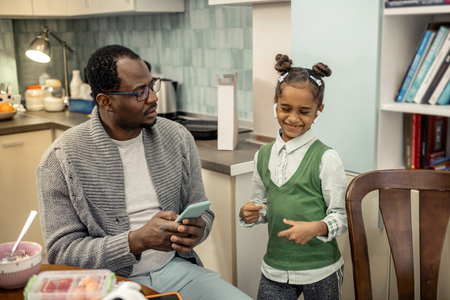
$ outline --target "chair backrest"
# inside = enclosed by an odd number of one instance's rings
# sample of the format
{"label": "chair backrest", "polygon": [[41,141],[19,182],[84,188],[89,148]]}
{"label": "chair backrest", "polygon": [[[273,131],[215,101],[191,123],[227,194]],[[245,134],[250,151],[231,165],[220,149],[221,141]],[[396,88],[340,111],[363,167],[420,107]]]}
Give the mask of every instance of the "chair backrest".
{"label": "chair backrest", "polygon": [[450,215],[450,172],[446,171],[424,170],[380,170],[362,174],[355,178],[348,186],[346,196],[346,208],[348,216],[349,234],[353,267],[355,294],[355,299],[372,299],[372,292],[367,239],[362,215],[361,204],[362,199],[371,191],[379,190],[379,206],[383,219],[389,242],[396,272],[399,300],[414,299],[414,273],[411,210],[411,190],[419,190],[420,281],[421,299],[437,299],[437,288],[441,256]]}

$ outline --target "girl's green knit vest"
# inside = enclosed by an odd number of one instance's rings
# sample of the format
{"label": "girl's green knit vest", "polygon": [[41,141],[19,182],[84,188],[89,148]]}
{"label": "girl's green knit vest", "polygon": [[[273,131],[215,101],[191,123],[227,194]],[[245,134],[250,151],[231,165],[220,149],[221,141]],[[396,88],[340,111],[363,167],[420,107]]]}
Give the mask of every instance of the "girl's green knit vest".
{"label": "girl's green knit vest", "polygon": [[323,153],[330,148],[317,139],[309,148],[299,167],[292,177],[280,187],[272,182],[268,166],[272,147],[274,143],[262,146],[259,151],[257,169],[265,185],[267,196],[269,241],[264,259],[265,263],[274,268],[284,270],[310,270],[328,266],[338,261],[341,256],[336,240],[324,243],[315,237],[304,245],[297,244],[293,242],[286,242],[284,237],[277,237],[279,232],[291,228],[291,226],[283,223],[283,219],[308,222],[324,220],[327,207],[324,201],[321,189],[321,184],[319,176],[319,166]]}

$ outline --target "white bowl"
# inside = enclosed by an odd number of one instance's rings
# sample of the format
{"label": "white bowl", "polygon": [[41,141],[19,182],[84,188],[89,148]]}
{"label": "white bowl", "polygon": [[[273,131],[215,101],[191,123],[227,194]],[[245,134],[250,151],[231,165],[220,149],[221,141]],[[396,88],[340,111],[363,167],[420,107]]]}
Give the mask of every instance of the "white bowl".
{"label": "white bowl", "polygon": [[13,110],[15,111],[7,112],[0,112],[0,120],[4,120],[13,118],[16,114],[17,112],[17,110]]}
{"label": "white bowl", "polygon": [[60,98],[50,97],[46,97],[44,100],[44,104],[46,112],[47,111],[62,111],[66,107],[66,103],[64,103],[64,99]]}
{"label": "white bowl", "polygon": [[[6,264],[0,262],[0,288],[9,289],[13,289],[22,287],[26,285],[30,277],[40,272],[42,257],[42,245],[32,242],[22,241],[18,246],[16,252],[20,251],[24,251],[30,256],[22,260],[5,263]],[[15,242],[0,244],[0,261],[10,254]]]}

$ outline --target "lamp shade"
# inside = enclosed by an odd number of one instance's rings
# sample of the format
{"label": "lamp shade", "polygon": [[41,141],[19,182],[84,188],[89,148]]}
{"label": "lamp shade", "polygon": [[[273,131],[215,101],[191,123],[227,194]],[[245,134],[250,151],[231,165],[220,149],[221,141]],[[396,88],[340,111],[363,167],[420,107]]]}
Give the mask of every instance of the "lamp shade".
{"label": "lamp shade", "polygon": [[49,41],[45,33],[44,33],[40,35],[37,38],[31,42],[26,53],[27,57],[37,62],[46,63],[50,62],[50,57],[51,49]]}

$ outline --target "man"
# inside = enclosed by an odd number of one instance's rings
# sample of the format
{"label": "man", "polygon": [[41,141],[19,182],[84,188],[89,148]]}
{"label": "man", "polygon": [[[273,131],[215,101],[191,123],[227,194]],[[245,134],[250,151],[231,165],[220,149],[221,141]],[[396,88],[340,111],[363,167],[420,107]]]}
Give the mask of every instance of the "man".
{"label": "man", "polygon": [[208,208],[199,219],[186,219],[180,224],[173,221],[190,204],[207,200],[202,182],[200,162],[193,138],[184,127],[172,121],[157,117],[157,92],[160,86],[160,80],[152,77],[145,63],[136,53],[125,47],[111,44],[94,51],[88,62],[86,72],[97,106],[93,109],[91,120],[68,130],[50,146],[36,171],[40,214],[49,263],[95,269],[110,269],[118,275],[130,278],[161,293],[178,291],[184,299],[249,299],[246,295],[220,278],[219,274],[203,268],[200,259],[193,248],[206,239],[211,231],[214,215]]}

